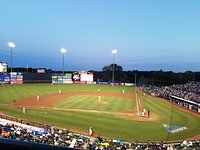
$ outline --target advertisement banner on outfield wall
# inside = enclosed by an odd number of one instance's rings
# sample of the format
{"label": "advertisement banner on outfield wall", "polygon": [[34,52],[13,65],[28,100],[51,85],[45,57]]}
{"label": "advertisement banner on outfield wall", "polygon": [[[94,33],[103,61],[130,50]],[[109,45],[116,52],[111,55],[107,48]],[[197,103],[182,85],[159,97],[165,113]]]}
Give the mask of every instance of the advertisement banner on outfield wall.
{"label": "advertisement banner on outfield wall", "polygon": [[4,76],[2,75],[0,75],[0,83],[3,83],[4,81]]}
{"label": "advertisement banner on outfield wall", "polygon": [[4,76],[4,81],[5,83],[9,83],[10,81],[10,77],[11,76],[8,75]]}
{"label": "advertisement banner on outfield wall", "polygon": [[63,84],[72,83],[72,74],[68,73],[66,73],[66,75],[65,73],[63,77],[63,74],[53,74],[52,77],[52,83],[55,84]]}
{"label": "advertisement banner on outfield wall", "polygon": [[11,84],[23,84],[23,79],[20,79],[15,78],[11,79]]}
{"label": "advertisement banner on outfield wall", "polygon": [[52,82],[53,84],[57,83],[58,78],[57,75],[52,75]]}
{"label": "advertisement banner on outfield wall", "polygon": [[59,76],[61,75],[59,74],[52,74],[52,83],[54,84],[58,84],[59,83],[58,78],[61,78]]}
{"label": "advertisement banner on outfield wall", "polygon": [[66,79],[68,79],[68,81],[72,81],[72,74],[68,73],[67,73],[65,74],[64,74],[63,78]]}
{"label": "advertisement banner on outfield wall", "polygon": [[23,84],[23,73],[19,72],[11,72],[10,77],[10,84]]}
{"label": "advertisement banner on outfield wall", "polygon": [[6,75],[0,75],[0,83],[9,83],[10,81],[10,76],[8,75],[4,76]]}
{"label": "advertisement banner on outfield wall", "polygon": [[74,81],[63,80],[64,84],[72,84],[73,82]]}
{"label": "advertisement banner on outfield wall", "polygon": [[99,82],[96,84],[110,84],[110,82]]}
{"label": "advertisement banner on outfield wall", "polygon": [[132,83],[124,83],[125,86],[134,86],[136,84]]}
{"label": "advertisement banner on outfield wall", "polygon": [[92,82],[88,81],[87,84],[96,84],[96,82]]}
{"label": "advertisement banner on outfield wall", "polygon": [[74,84],[87,84],[87,82],[85,81],[73,81]]}
{"label": "advertisement banner on outfield wall", "polygon": [[114,82],[109,84],[113,85],[120,85],[120,83]]}

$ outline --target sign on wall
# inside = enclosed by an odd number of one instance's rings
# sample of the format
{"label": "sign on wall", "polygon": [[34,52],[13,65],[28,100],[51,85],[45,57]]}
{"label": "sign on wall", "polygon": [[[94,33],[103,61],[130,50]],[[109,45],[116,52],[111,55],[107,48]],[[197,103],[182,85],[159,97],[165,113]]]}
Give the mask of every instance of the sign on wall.
{"label": "sign on wall", "polygon": [[23,84],[23,73],[19,72],[11,72],[10,77],[10,84]]}

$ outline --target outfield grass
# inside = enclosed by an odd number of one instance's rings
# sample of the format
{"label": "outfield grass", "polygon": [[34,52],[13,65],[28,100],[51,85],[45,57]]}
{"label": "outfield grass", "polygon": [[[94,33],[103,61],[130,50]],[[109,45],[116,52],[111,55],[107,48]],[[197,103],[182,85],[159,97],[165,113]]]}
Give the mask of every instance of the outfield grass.
{"label": "outfield grass", "polygon": [[48,84],[25,84],[21,85],[0,85],[0,104],[5,103],[12,102],[14,98],[15,100],[19,99],[34,96],[39,95],[43,95],[51,93],[58,93],[59,88],[62,92],[97,92],[98,88],[100,91],[101,92],[122,92],[122,90],[125,90],[125,93],[132,93],[134,92],[133,87],[131,89],[130,87],[114,86],[113,87],[109,85],[91,85],[73,84],[69,84],[65,85],[55,84],[54,85]]}
{"label": "outfield grass", "polygon": [[[113,86],[103,85],[61,85],[39,84],[31,84],[29,85],[0,85],[0,112],[13,116],[22,118],[43,123],[53,124],[57,126],[71,129],[75,129],[87,132],[88,131],[88,127],[92,126],[96,134],[107,137],[122,139],[128,141],[138,140],[141,141],[150,141],[173,140],[181,140],[185,138],[200,134],[200,118],[184,112],[169,105],[164,103],[157,99],[152,97],[140,95],[142,98],[142,103],[145,108],[151,110],[152,113],[156,113],[160,119],[153,122],[137,121],[129,120],[116,115],[101,114],[95,113],[80,112],[40,110],[28,110],[28,113],[24,115],[21,109],[12,108],[5,105],[10,102],[14,99],[18,99],[32,96],[37,95],[42,95],[50,93],[57,93],[60,88],[64,92],[96,92],[98,88],[103,92],[120,92],[124,89],[126,93],[134,93],[134,88],[132,87]],[[86,109],[116,112],[120,112],[126,110],[135,109],[135,100],[126,99],[126,98],[108,96],[107,103],[102,107],[101,105],[97,107],[93,101],[94,96],[84,95],[86,96],[74,96],[56,105],[56,107],[82,109]],[[162,124],[180,125],[185,126],[189,129],[176,133],[172,134],[165,130]],[[86,103],[80,107],[79,103]]]}
{"label": "outfield grass", "polygon": [[[1,110],[8,111],[9,111],[9,115],[25,118],[29,120],[34,120],[39,122],[43,122],[61,127],[72,129],[75,129],[83,131],[88,132],[88,127],[92,126],[94,128],[95,134],[100,135],[106,137],[121,139],[128,141],[137,140],[144,141],[151,140],[155,140],[166,139],[167,132],[162,128],[159,123],[134,121],[123,119],[119,117],[114,115],[110,115],[93,113],[89,113],[81,112],[83,113],[75,112],[54,111],[38,110],[29,110],[28,114],[22,115],[21,113],[21,109],[13,109],[7,110],[10,108],[2,108],[2,106],[0,106]],[[158,132],[152,133],[154,132],[151,132],[156,130]]]}

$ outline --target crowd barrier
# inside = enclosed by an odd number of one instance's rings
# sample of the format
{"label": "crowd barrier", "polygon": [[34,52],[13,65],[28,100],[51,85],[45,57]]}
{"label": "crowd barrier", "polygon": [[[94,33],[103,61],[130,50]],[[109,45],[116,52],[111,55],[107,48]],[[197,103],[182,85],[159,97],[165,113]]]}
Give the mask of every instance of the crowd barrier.
{"label": "crowd barrier", "polygon": [[8,120],[19,123],[32,126],[34,127],[43,128],[44,126],[48,128],[52,127],[51,126],[44,124],[36,122],[30,121],[27,120],[14,117],[2,114],[0,114],[0,118],[3,119]]}

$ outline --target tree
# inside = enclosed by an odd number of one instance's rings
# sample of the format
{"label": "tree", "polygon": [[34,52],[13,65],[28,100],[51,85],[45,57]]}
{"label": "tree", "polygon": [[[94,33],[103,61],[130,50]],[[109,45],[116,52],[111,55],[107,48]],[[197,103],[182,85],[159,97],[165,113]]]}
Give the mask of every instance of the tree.
{"label": "tree", "polygon": [[190,81],[194,81],[195,80],[195,76],[193,72],[191,71],[187,71],[184,73],[183,80],[184,82],[185,80],[185,84],[186,83]]}
{"label": "tree", "polygon": [[[120,65],[114,64],[114,81],[117,82],[125,82],[126,76],[123,71],[123,69]],[[104,66],[102,70],[103,70],[103,79],[104,81],[108,81],[111,82],[112,80],[112,74],[113,68],[113,64],[111,64],[107,66]]]}

